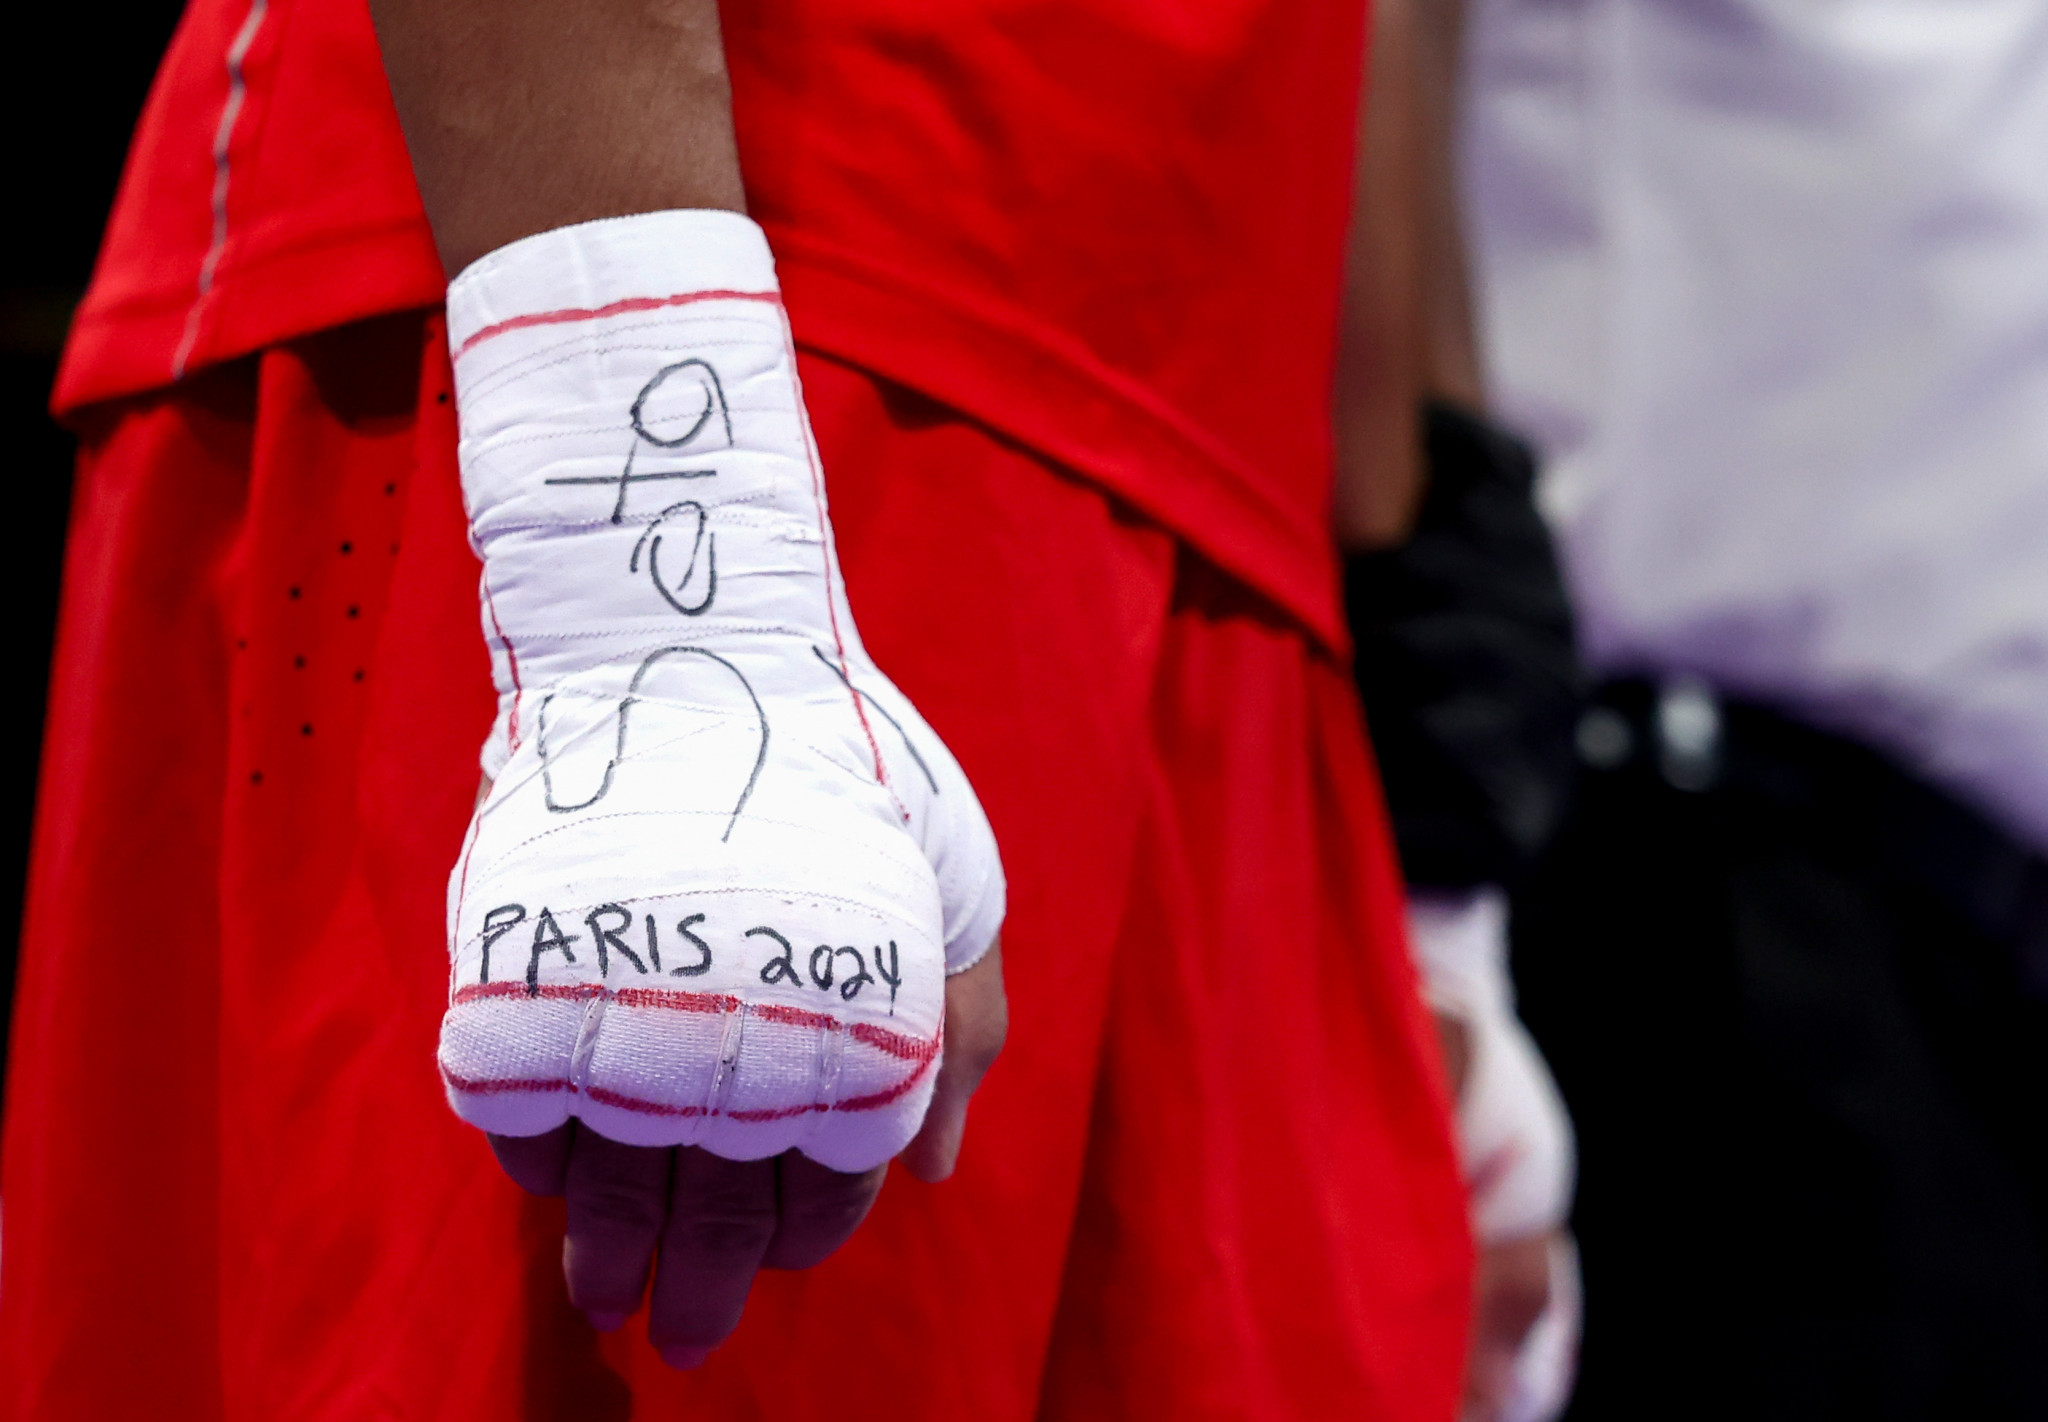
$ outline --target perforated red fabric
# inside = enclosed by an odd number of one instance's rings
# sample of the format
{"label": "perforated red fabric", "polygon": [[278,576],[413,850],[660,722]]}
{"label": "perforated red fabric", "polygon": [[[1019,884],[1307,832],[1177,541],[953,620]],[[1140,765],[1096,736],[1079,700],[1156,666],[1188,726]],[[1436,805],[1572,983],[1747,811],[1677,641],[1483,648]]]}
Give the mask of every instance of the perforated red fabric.
{"label": "perforated red fabric", "polygon": [[[1365,17],[1364,0],[1058,0],[1026,6],[995,0],[932,7],[927,0],[749,0],[724,7],[748,202],[772,240],[798,340],[937,398],[1110,489],[1278,603],[1332,648],[1345,641],[1327,529],[1332,469],[1328,406]],[[56,401],[64,409],[163,386],[186,372],[343,322],[438,302],[442,284],[362,0],[192,0],[145,113],[92,290],[78,317]]]}

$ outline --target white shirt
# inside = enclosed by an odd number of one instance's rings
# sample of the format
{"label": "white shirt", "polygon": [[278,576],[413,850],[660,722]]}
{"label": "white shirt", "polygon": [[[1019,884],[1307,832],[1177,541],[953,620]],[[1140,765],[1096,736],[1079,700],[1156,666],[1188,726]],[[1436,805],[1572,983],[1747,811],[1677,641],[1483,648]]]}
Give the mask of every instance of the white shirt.
{"label": "white shirt", "polygon": [[1491,392],[1501,417],[1533,436],[1548,459],[1541,498],[1559,533],[1590,662],[1602,673],[1686,671],[1878,745],[2048,849],[2048,0],[1474,0],[1469,39],[1465,185]]}

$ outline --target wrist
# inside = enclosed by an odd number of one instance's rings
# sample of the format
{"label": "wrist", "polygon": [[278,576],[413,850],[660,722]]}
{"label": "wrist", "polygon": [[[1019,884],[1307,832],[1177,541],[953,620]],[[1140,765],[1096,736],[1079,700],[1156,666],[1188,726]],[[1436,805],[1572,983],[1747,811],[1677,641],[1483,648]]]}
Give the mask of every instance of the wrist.
{"label": "wrist", "polygon": [[[485,629],[501,694],[501,724],[485,759],[492,771],[528,736],[535,698],[570,685],[604,696],[632,695],[634,677],[663,649],[704,648],[736,661],[743,680],[761,660],[820,657],[843,672],[858,647],[837,589],[824,491],[805,418],[771,256],[758,225],[727,211],[673,211],[575,225],[511,243],[467,268],[449,288],[449,331],[455,357],[462,476],[473,541],[484,562]],[[674,342],[680,325],[689,327],[687,353]],[[844,696],[824,679],[819,694]]]}

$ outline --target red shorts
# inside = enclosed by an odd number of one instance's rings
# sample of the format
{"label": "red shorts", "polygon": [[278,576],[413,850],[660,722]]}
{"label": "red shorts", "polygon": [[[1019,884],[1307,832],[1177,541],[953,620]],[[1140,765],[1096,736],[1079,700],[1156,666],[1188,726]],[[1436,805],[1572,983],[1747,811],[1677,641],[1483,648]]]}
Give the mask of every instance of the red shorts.
{"label": "red shorts", "polygon": [[1098,492],[935,404],[845,366],[807,357],[802,375],[828,470],[847,583],[871,651],[953,747],[987,804],[1010,874],[1011,1043],[974,1104],[961,1173],[935,1188],[894,1172],[871,1221],[824,1267],[761,1278],[737,1335],[696,1375],[664,1370],[634,1327],[600,1339],[567,1304],[559,1276],[560,1203],[523,1197],[443,1103],[432,1057],[447,986],[442,895],[473,793],[491,699],[455,472],[447,371],[437,320],[409,314],[328,332],[104,413],[82,456],[31,887],[0,1189],[0,1415],[45,1419],[889,1418],[1024,1422],[1032,1418],[1450,1418],[1457,1398],[1469,1286],[1465,1214],[1431,1036],[1401,945],[1398,879],[1349,678],[1289,623]]}

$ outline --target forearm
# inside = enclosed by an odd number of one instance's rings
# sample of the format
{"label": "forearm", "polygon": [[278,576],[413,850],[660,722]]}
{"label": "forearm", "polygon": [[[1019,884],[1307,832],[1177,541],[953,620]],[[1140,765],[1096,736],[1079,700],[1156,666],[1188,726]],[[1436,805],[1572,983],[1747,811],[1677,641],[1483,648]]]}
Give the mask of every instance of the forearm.
{"label": "forearm", "polygon": [[1464,0],[1415,0],[1417,12],[1414,37],[1419,185],[1415,218],[1420,229],[1422,330],[1421,375],[1422,395],[1478,412],[1484,404],[1459,187],[1458,114],[1464,35]]}
{"label": "forearm", "polygon": [[1423,399],[1436,398],[1476,410],[1481,400],[1456,189],[1455,111],[1462,25],[1461,0],[1380,0],[1375,9],[1370,72],[1360,116],[1352,216],[1333,411],[1338,470],[1334,513],[1337,538],[1349,550],[1398,545],[1410,531],[1426,481],[1418,410]]}
{"label": "forearm", "polygon": [[730,92],[715,0],[371,0],[371,9],[424,204],[446,272],[451,276],[487,252],[523,237],[572,223],[668,208],[746,209],[731,118]]}

